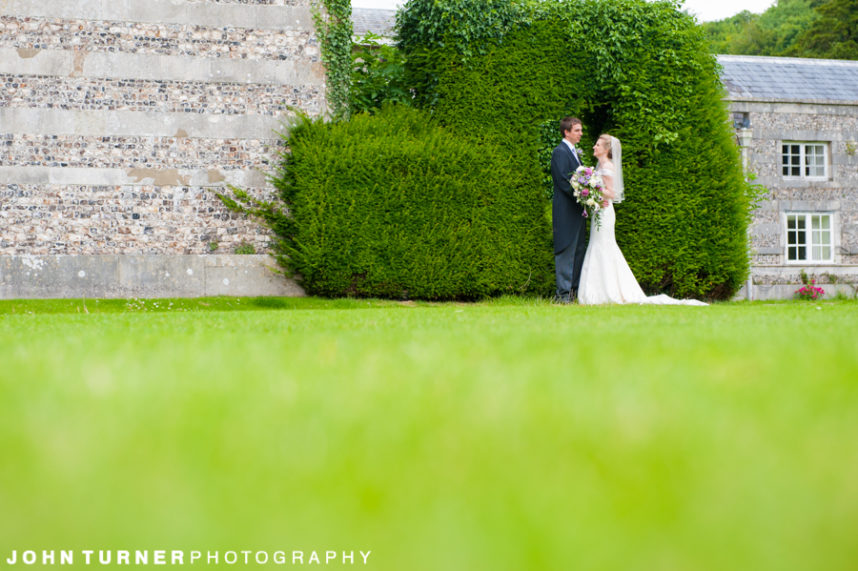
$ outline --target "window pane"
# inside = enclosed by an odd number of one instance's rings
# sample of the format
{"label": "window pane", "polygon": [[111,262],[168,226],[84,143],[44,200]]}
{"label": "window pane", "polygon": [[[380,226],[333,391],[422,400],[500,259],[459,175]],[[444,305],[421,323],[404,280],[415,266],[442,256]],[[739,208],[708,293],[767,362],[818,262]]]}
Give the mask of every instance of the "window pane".
{"label": "window pane", "polygon": [[806,162],[806,176],[817,177],[825,177],[825,146],[818,144],[809,144],[805,146]]}
{"label": "window pane", "polygon": [[811,241],[810,233],[813,231],[808,229],[808,223],[812,223],[810,215],[802,214],[787,215],[787,259],[791,261],[805,261],[812,250],[809,246]]}
{"label": "window pane", "polygon": [[796,260],[798,255],[797,248],[795,247],[798,242],[798,233],[797,229],[798,219],[794,214],[787,217],[787,235],[788,257],[789,260]]}
{"label": "window pane", "polygon": [[794,241],[791,243],[795,245],[802,246],[807,245],[807,236],[806,232],[796,232]]}
{"label": "window pane", "polygon": [[827,214],[816,214],[810,216],[811,222],[811,240],[812,246],[811,253],[813,261],[826,261],[831,259],[832,245],[832,234],[830,229],[831,221],[831,216]]}
{"label": "window pane", "polygon": [[830,214],[791,214],[786,216],[786,244],[787,248],[786,257],[787,261],[817,261],[824,262],[833,260],[833,243],[832,218]]}
{"label": "window pane", "polygon": [[813,143],[781,143],[781,169],[783,177],[800,177],[825,178],[827,174],[827,162],[828,148],[827,144]]}
{"label": "window pane", "polygon": [[782,144],[782,172],[783,176],[801,176],[802,170],[801,152],[802,146],[798,144]]}
{"label": "window pane", "polygon": [[806,166],[806,176],[813,177],[824,177],[825,173],[824,166],[820,167],[811,165]]}

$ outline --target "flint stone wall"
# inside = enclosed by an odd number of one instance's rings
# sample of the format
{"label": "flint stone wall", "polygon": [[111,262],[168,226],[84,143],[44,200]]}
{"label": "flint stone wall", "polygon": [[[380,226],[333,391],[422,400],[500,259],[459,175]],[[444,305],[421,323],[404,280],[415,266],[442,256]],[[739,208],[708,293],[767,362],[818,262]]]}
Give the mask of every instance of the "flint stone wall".
{"label": "flint stone wall", "polygon": [[[840,292],[851,297],[855,295],[858,284],[858,154],[855,147],[858,136],[858,103],[848,104],[747,101],[732,101],[729,106],[732,112],[749,114],[751,137],[744,150],[748,171],[757,174],[756,182],[766,187],[769,191],[754,214],[749,233],[752,247],[751,280],[739,293],[739,297],[757,299],[790,298],[801,285],[800,274],[802,270],[822,284],[828,295]],[[785,213],[802,211],[833,213],[834,262],[825,264],[807,263],[796,264],[786,261]],[[829,146],[829,178],[824,181],[809,181],[785,179],[781,173],[781,145],[783,141],[827,142]]]}
{"label": "flint stone wall", "polygon": [[[282,148],[278,135],[295,107],[315,116],[325,111],[324,73],[308,0],[2,0],[0,8],[0,297],[67,297],[80,292],[68,275],[106,276],[89,284],[89,296],[139,296],[204,295],[212,291],[194,280],[162,279],[173,265],[188,266],[191,257],[201,257],[200,267],[220,267],[218,293],[244,295],[301,292],[280,277],[272,283],[264,272],[255,290],[248,264],[259,269],[270,263],[265,256],[252,256],[237,265],[231,261],[237,247],[267,253],[270,236],[258,223],[228,212],[213,193],[232,183],[263,199],[275,192],[266,177]],[[119,276],[127,275],[131,266],[144,287],[125,288]]]}

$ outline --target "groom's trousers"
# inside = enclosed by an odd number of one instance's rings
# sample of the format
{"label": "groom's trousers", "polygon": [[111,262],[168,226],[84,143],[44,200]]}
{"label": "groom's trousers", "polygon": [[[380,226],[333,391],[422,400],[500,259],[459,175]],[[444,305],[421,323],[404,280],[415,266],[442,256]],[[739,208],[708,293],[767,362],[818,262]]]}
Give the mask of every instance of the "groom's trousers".
{"label": "groom's trousers", "polygon": [[565,249],[555,255],[555,264],[557,296],[562,298],[577,293],[583,263],[586,252],[586,224],[581,223],[578,231],[573,233],[572,241]]}

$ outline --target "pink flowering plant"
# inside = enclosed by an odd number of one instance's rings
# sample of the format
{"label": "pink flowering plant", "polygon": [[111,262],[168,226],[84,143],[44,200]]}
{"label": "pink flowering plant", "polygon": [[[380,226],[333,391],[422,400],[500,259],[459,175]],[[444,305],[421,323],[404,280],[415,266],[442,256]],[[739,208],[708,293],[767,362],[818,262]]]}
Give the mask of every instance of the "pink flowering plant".
{"label": "pink flowering plant", "polygon": [[573,194],[579,204],[584,206],[583,217],[592,217],[593,222],[599,227],[600,225],[599,215],[603,199],[604,183],[602,177],[595,173],[594,167],[582,166],[575,171],[570,181],[573,190]]}
{"label": "pink flowering plant", "polygon": [[815,278],[809,278],[803,270],[800,277],[804,285],[795,292],[795,297],[799,299],[808,300],[816,300],[822,297],[825,293],[823,288],[815,286]]}

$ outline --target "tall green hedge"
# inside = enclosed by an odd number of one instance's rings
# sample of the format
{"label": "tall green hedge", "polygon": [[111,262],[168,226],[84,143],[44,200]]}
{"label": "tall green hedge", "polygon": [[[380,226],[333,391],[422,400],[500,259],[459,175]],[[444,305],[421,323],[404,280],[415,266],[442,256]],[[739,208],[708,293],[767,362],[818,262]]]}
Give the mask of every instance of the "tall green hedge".
{"label": "tall green hedge", "polygon": [[347,295],[429,299],[470,299],[500,294],[544,291],[552,276],[549,235],[542,211],[540,192],[510,158],[506,147],[489,143],[474,145],[471,140],[436,125],[427,112],[400,106],[388,106],[375,115],[359,114],[344,122],[303,121],[292,129],[286,140],[290,150],[276,179],[284,206],[291,212],[278,232],[283,239],[277,247],[284,263],[300,276],[308,293],[329,296]]}
{"label": "tall green hedge", "polygon": [[306,120],[291,130],[276,181],[281,196],[276,203],[259,203],[239,192],[243,205],[224,198],[233,208],[261,216],[275,232],[278,261],[301,278],[306,291],[313,294],[435,299],[467,299],[513,292],[553,293],[553,270],[550,222],[546,219],[548,154],[560,137],[550,129],[565,115],[577,115],[585,121],[585,146],[605,130],[622,140],[627,200],[618,207],[617,238],[644,289],[684,297],[729,298],[740,286],[748,271],[746,229],[749,221],[750,187],[744,180],[714,60],[709,54],[701,31],[675,0],[409,0],[397,16],[398,33],[414,103],[423,109],[385,107],[375,115],[355,114],[350,120],[331,123]]}
{"label": "tall green hedge", "polygon": [[[607,131],[622,140],[627,200],[618,207],[617,238],[644,289],[681,296],[728,298],[737,290],[748,273],[747,228],[750,206],[750,188],[743,175],[714,58],[708,54],[704,36],[691,17],[679,11],[677,2],[634,0],[573,0],[514,3],[504,18],[483,21],[449,16],[450,11],[476,15],[487,5],[481,0],[409,0],[398,17],[400,38],[419,103],[431,108],[436,118],[454,131],[507,147],[531,175],[530,186],[545,186],[545,176],[533,173],[546,166],[545,151],[559,140],[559,135],[546,145],[544,125],[568,114],[580,116],[585,124],[585,145],[591,145],[600,132]],[[415,25],[415,15],[445,14],[443,33],[427,24]],[[468,49],[467,41],[479,45],[481,49]]]}

